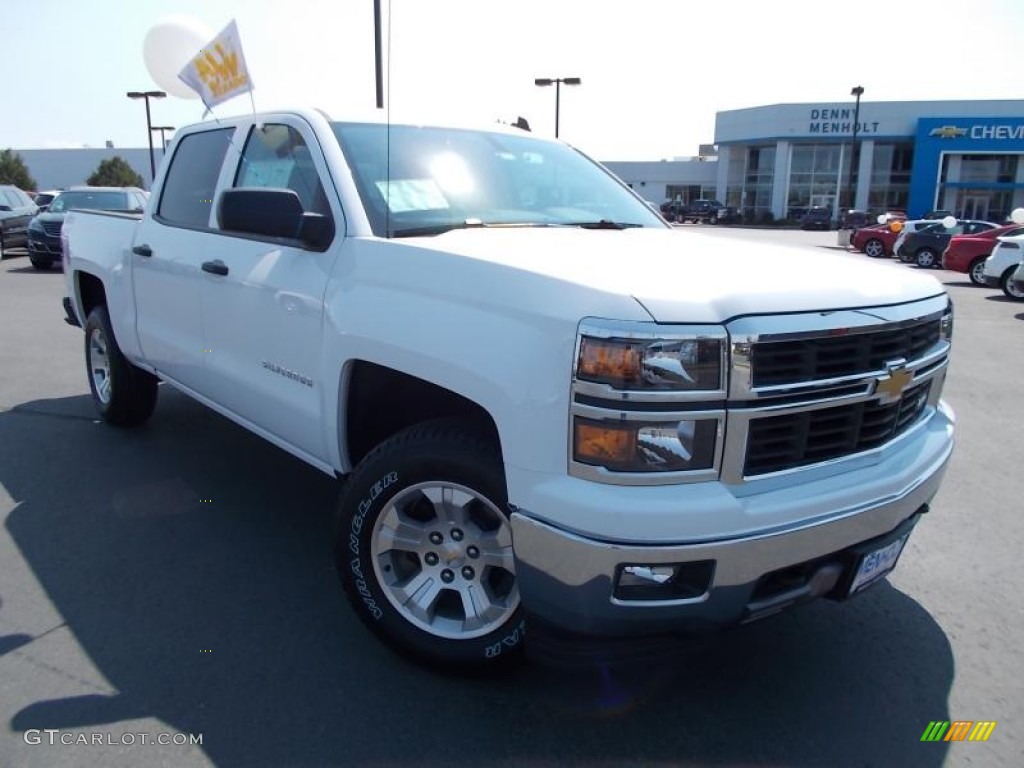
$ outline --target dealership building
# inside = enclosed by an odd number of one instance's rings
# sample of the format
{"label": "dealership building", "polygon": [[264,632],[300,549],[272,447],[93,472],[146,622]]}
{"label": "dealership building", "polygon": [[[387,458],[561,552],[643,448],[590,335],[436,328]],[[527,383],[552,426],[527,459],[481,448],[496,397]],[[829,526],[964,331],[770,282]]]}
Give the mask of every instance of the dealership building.
{"label": "dealership building", "polygon": [[718,112],[715,127],[716,158],[654,162],[607,162],[608,166],[645,198],[655,203],[677,198],[686,201],[710,196],[756,217],[770,213],[775,219],[792,216],[812,206],[830,206],[835,213],[850,207],[873,212],[901,209],[914,218],[934,209],[949,210],[962,217],[1001,220],[1024,203],[1024,101],[861,102],[857,111],[854,103],[784,104]]}

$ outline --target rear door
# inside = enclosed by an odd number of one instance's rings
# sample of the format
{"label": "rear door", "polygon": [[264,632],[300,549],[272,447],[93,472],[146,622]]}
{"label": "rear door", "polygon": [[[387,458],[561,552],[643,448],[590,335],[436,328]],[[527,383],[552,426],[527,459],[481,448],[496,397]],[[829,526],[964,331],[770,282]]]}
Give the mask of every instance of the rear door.
{"label": "rear door", "polygon": [[203,380],[204,348],[200,269],[214,238],[212,224],[212,200],[235,129],[231,127],[188,134],[178,141],[156,200],[138,227],[130,259],[134,282],[139,342],[146,359],[163,376],[192,389],[200,389]]}
{"label": "rear door", "polygon": [[299,117],[283,115],[249,127],[237,140],[242,147],[241,161],[225,187],[287,188],[296,191],[306,211],[329,216],[333,223],[334,239],[320,250],[310,250],[298,242],[246,234],[222,232],[202,275],[202,310],[205,327],[205,391],[235,414],[303,453],[325,461],[327,457],[323,394],[332,388],[321,379],[325,290],[344,232],[342,213],[320,147],[310,126]]}

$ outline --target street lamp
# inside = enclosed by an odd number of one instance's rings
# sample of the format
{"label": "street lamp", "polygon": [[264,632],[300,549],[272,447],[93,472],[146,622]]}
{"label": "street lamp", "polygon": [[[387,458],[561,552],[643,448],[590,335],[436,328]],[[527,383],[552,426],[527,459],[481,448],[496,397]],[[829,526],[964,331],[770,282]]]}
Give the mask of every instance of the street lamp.
{"label": "street lamp", "polygon": [[567,77],[565,78],[539,78],[535,79],[535,85],[545,87],[554,84],[556,88],[555,132],[555,138],[559,136],[560,89],[562,83],[568,86],[575,86],[581,84],[581,78],[577,77]]}
{"label": "street lamp", "polygon": [[146,106],[147,131],[151,164],[151,185],[155,178],[155,162],[152,138],[152,133],[153,129],[151,121],[151,115],[149,101],[150,98],[164,98],[167,94],[162,91],[147,91],[143,92],[133,91],[126,94],[128,98],[135,99],[144,99]]}
{"label": "street lamp", "polygon": [[172,126],[152,126],[150,130],[156,132],[154,131],[159,131],[161,136],[161,149],[164,154],[166,150],[166,146],[165,131],[174,131],[176,127]]}
{"label": "street lamp", "polygon": [[850,92],[856,99],[852,136],[850,164],[849,169],[847,189],[847,197],[850,210],[855,208],[854,191],[853,181],[854,175],[854,167],[857,160],[857,137],[859,126],[859,108],[861,95],[865,92],[863,86],[855,86]]}

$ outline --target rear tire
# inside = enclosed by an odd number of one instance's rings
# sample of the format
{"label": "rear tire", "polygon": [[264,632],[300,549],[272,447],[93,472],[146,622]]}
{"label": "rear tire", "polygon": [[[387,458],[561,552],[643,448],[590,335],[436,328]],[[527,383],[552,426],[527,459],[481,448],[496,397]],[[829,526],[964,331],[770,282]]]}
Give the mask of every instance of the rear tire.
{"label": "rear tire", "polygon": [[110,424],[123,427],[137,426],[149,419],[155,407],[158,391],[158,381],[156,377],[130,363],[123,355],[116,342],[106,306],[101,304],[97,306],[90,312],[85,325],[85,355],[88,379],[94,403],[102,418]]}
{"label": "rear tire", "polygon": [[526,628],[516,579],[503,466],[495,447],[456,422],[444,421],[414,426],[385,441],[360,462],[341,493],[335,553],[339,576],[353,608],[365,625],[390,647],[414,659],[460,672],[496,669],[521,660]]}
{"label": "rear tire", "polygon": [[918,267],[928,269],[937,267],[938,260],[936,252],[930,248],[920,248],[915,255],[915,261]]}
{"label": "rear tire", "polygon": [[984,284],[984,268],[987,257],[987,255],[978,258],[973,262],[971,264],[968,271],[968,275],[972,283],[976,285],[983,286]]}
{"label": "rear tire", "polygon": [[879,258],[885,256],[885,247],[883,242],[877,238],[871,238],[865,244],[863,250],[866,255],[873,258]]}

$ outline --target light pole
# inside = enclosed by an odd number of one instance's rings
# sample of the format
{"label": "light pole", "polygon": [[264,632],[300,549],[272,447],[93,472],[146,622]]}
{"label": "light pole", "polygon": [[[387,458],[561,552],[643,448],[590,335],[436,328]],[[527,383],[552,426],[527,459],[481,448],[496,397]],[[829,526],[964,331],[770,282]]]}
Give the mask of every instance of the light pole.
{"label": "light pole", "polygon": [[161,151],[165,154],[166,150],[166,146],[165,131],[174,131],[176,127],[172,126],[152,126],[150,131],[159,131],[161,138]]}
{"label": "light pole", "polygon": [[568,86],[576,86],[581,84],[581,78],[577,77],[568,77],[564,78],[539,78],[535,79],[535,85],[545,87],[554,84],[556,88],[555,132],[555,138],[559,136],[560,91],[560,85],[563,83]]}
{"label": "light pole", "polygon": [[859,108],[861,95],[864,93],[864,87],[857,85],[850,92],[856,99],[852,136],[850,163],[847,188],[848,208],[855,209],[854,190],[853,180],[854,176],[854,167],[857,160],[857,137],[859,126]]}
{"label": "light pole", "polygon": [[141,92],[133,91],[126,94],[128,98],[135,99],[144,99],[146,106],[147,132],[151,165],[151,186],[155,178],[155,162],[152,135],[153,130],[151,120],[151,115],[149,101],[150,98],[164,98],[167,94],[162,91],[149,91]]}
{"label": "light pole", "polygon": [[384,105],[383,84],[382,45],[382,33],[381,10],[380,0],[374,0],[375,54],[375,73],[376,109],[383,109]]}

